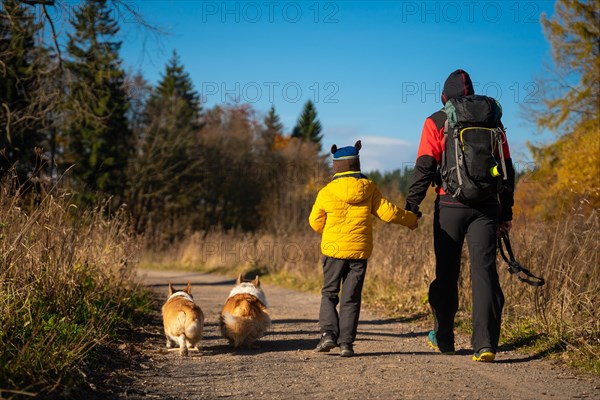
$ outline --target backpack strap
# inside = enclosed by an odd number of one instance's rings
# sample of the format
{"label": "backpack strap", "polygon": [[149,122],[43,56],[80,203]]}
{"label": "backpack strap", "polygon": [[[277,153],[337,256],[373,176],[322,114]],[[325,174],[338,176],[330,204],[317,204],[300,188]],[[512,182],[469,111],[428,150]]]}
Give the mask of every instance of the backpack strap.
{"label": "backpack strap", "polygon": [[[447,133],[447,123],[448,119],[446,114],[443,108],[442,109],[434,113],[429,117],[434,123],[438,131],[445,127],[444,132],[444,141],[446,141]],[[441,172],[445,166],[445,154],[442,154],[441,157],[440,164],[437,168],[435,176],[432,182],[432,186],[442,186],[443,184],[441,176]]]}
{"label": "backpack strap", "polygon": [[502,145],[503,145],[503,141],[502,136],[503,132],[501,128],[495,128],[495,133],[497,136],[498,147],[498,151],[500,156],[503,180],[507,182],[508,178],[507,169],[504,155],[504,151]]}
{"label": "backpack strap", "polygon": [[460,194],[463,183],[462,177],[461,175],[461,171],[459,167],[459,139],[458,128],[455,127],[453,130],[453,135],[455,154],[455,160],[456,170],[458,181],[459,187],[456,192],[453,196],[456,197]]}

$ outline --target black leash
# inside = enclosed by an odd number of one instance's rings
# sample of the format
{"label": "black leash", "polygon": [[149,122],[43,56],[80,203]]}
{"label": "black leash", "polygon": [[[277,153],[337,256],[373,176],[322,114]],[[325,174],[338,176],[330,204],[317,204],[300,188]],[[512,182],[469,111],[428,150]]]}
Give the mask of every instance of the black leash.
{"label": "black leash", "polygon": [[[543,286],[545,282],[544,278],[537,277],[524,267],[517,261],[515,259],[510,242],[510,240],[507,232],[501,232],[501,237],[498,238],[498,246],[501,255],[508,265],[508,269],[511,274],[515,274],[520,281],[527,283],[533,286]],[[510,259],[507,258],[503,249],[502,243],[503,241]],[[522,276],[520,273],[526,275],[526,277]]]}

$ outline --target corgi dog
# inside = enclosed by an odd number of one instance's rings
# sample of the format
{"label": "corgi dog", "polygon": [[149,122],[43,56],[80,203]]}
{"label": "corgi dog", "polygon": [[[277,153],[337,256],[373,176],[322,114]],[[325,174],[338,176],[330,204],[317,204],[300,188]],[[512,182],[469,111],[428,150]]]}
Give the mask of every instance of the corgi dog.
{"label": "corgi dog", "polygon": [[228,342],[235,348],[242,347],[249,348],[253,347],[255,341],[263,336],[265,332],[271,325],[271,321],[267,307],[265,295],[260,286],[258,274],[253,281],[244,281],[241,274],[237,278],[236,285],[231,291],[228,298],[221,311],[220,320],[221,334],[230,341]]}
{"label": "corgi dog", "polygon": [[186,356],[189,348],[196,347],[199,351],[199,343],[202,338],[204,323],[204,316],[200,307],[194,303],[191,293],[191,284],[189,281],[186,290],[175,290],[170,282],[169,285],[169,297],[162,307],[162,311],[164,330],[166,338],[166,345],[168,349],[178,346],[181,355]]}

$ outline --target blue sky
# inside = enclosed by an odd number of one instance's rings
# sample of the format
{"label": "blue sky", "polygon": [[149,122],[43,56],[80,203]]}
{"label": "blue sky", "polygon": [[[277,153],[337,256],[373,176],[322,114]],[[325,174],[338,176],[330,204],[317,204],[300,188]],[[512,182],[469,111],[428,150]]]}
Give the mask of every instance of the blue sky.
{"label": "blue sky", "polygon": [[141,14],[168,33],[158,37],[138,28],[125,11],[120,11],[123,45],[121,54],[127,68],[138,70],[152,83],[157,82],[172,51],[176,49],[208,108],[218,103],[238,101],[251,104],[263,115],[273,103],[288,132],[292,129],[305,102],[310,98],[315,102],[324,133],[323,150],[335,143],[339,146],[350,145],[360,138],[364,144],[361,153],[363,170],[392,170],[414,163],[421,130],[426,117],[441,107],[440,95],[444,80],[455,69],[462,68],[470,73],[477,93],[495,96],[502,104],[512,152],[517,161],[528,161],[525,141],[538,142],[547,138],[536,134],[522,111],[522,105],[540,99],[534,79],[544,71],[543,64],[549,62],[549,46],[543,35],[539,19],[542,12],[553,14],[554,1],[386,1],[374,2],[352,1],[261,1],[239,2],[176,0],[149,0],[132,3]]}

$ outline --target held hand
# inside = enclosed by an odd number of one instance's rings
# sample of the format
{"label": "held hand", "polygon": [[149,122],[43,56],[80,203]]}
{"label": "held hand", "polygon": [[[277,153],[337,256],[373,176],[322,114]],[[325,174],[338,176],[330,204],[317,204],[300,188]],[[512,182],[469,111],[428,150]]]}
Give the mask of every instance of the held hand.
{"label": "held hand", "polygon": [[497,232],[497,237],[501,237],[502,232],[503,233],[508,234],[512,227],[512,221],[503,221],[498,225]]}
{"label": "held hand", "polygon": [[414,225],[409,226],[407,227],[411,230],[415,230],[418,226],[418,221],[419,220],[415,221]]}
{"label": "held hand", "polygon": [[407,211],[407,217],[408,221],[414,220],[414,222],[413,223],[409,222],[406,226],[410,229],[413,230],[417,228],[418,226],[418,218],[421,216],[409,211]]}

